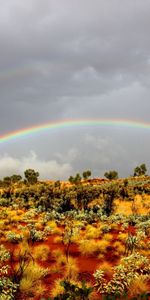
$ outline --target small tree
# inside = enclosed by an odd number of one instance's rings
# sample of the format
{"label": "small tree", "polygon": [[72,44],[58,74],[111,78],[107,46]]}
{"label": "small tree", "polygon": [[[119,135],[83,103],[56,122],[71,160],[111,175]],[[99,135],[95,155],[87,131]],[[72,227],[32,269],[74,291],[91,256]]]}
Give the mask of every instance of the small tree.
{"label": "small tree", "polygon": [[7,176],[3,178],[4,187],[5,186],[10,186],[11,184],[11,177]]}
{"label": "small tree", "polygon": [[91,171],[90,170],[86,170],[88,171],[84,171],[82,174],[84,180],[85,178],[85,180],[89,178],[91,175]]}
{"label": "small tree", "polygon": [[71,176],[68,178],[70,179],[68,179],[71,184],[79,184],[80,183],[82,178],[81,177],[79,173],[78,173],[74,176],[76,177]]}
{"label": "small tree", "polygon": [[21,175],[13,174],[11,177],[11,182],[14,183],[20,182],[22,179]]}
{"label": "small tree", "polygon": [[27,169],[24,173],[26,181],[28,182],[26,183],[33,184],[37,183],[39,175],[39,172],[35,172],[35,170],[31,169]]}
{"label": "small tree", "polygon": [[65,246],[65,252],[67,263],[68,263],[69,256],[69,252],[70,248],[73,238],[78,232],[79,228],[76,226],[75,225],[72,218],[70,217],[68,217],[65,221],[65,222],[64,226],[65,224],[64,230],[62,234],[62,241]]}
{"label": "small tree", "polygon": [[114,201],[115,199],[118,195],[119,189],[118,184],[112,184],[103,192],[104,196],[104,202],[103,209],[104,215],[105,213],[108,217],[113,213],[114,209]]}
{"label": "small tree", "polygon": [[104,176],[108,179],[110,180],[114,179],[118,179],[118,172],[114,170],[112,170],[108,172],[105,172]]}
{"label": "small tree", "polygon": [[134,175],[132,176],[143,176],[141,175],[145,176],[147,172],[147,169],[146,164],[142,163],[144,164],[140,164],[142,165],[136,167],[134,170]]}

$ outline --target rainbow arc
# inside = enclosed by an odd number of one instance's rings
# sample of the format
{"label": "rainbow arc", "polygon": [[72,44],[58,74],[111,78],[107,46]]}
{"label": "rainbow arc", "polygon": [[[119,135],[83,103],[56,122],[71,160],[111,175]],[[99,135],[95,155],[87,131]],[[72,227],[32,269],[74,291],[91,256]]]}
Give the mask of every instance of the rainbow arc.
{"label": "rainbow arc", "polygon": [[15,131],[9,132],[5,134],[0,135],[0,142],[1,144],[6,142],[9,141],[13,140],[26,136],[34,135],[39,133],[56,129],[60,130],[61,129],[69,128],[74,127],[94,127],[106,126],[122,128],[125,127],[125,128],[146,129],[150,129],[150,123],[145,123],[145,122],[129,120],[109,119],[77,119],[75,120],[64,120],[42,124],[20,129]]}

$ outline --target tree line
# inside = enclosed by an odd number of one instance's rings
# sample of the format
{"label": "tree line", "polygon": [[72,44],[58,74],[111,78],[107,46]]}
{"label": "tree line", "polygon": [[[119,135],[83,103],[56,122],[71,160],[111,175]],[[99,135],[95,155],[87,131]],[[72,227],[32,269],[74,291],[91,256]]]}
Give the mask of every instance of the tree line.
{"label": "tree line", "polygon": [[[35,184],[38,182],[39,172],[38,172],[33,169],[28,169],[24,171],[24,178],[23,182],[26,184]],[[82,174],[78,173],[74,174],[76,175],[74,176],[71,175],[68,179],[68,181],[72,184],[79,184],[83,178],[83,180],[87,180],[91,177],[92,173],[91,170],[85,170]],[[11,176],[7,176],[2,179],[4,180],[0,180],[0,186],[7,186],[12,184],[17,183],[22,181],[22,176],[18,174],[14,174]],[[147,174],[147,168],[145,163],[142,164],[134,168],[133,177],[140,176],[146,176]],[[118,172],[115,170],[111,170],[104,173],[104,177],[109,180],[114,180],[119,178]],[[59,181],[55,182],[58,183],[59,183]]]}

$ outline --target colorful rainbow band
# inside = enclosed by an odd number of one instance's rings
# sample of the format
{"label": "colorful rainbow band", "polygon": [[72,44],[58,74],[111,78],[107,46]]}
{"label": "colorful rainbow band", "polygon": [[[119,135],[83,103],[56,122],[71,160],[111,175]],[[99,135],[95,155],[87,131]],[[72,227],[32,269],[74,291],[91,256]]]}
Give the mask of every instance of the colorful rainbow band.
{"label": "colorful rainbow band", "polygon": [[8,134],[0,135],[0,143],[2,143],[16,139],[22,137],[35,134],[38,133],[55,129],[61,129],[71,127],[84,127],[89,126],[87,127],[96,126],[107,126],[133,128],[146,129],[150,129],[150,123],[146,123],[139,121],[124,120],[100,119],[84,119],[80,120],[68,120],[52,122],[47,123],[30,127],[11,132],[6,133]]}

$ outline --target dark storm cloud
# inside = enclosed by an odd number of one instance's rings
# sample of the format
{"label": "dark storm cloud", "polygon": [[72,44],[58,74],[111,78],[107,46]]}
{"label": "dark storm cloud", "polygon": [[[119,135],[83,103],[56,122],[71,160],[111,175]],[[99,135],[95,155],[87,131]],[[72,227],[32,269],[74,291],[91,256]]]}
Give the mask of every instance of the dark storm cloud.
{"label": "dark storm cloud", "polygon": [[[150,6],[150,1],[135,0],[122,2],[118,0],[75,0],[54,0],[28,0],[24,1],[16,0],[9,0],[5,1],[0,0],[0,119],[1,133],[50,121],[68,118],[116,118],[149,121],[150,103],[150,41],[149,36],[150,20],[149,16]],[[51,150],[44,146],[48,142],[43,140],[42,144],[37,141],[33,144],[27,141],[23,148],[12,146],[1,150],[5,153],[15,154],[15,159],[21,155],[26,155],[26,158],[30,157],[29,150],[33,150],[40,155],[39,160],[44,158],[51,162],[51,157],[58,163],[65,164],[67,160],[61,158],[63,153],[70,164],[67,170],[76,170],[89,164],[92,168],[105,168],[104,163],[110,168],[112,159],[117,164],[122,173],[126,167],[126,162],[129,158],[131,152],[126,151],[123,160],[120,156],[122,163],[118,163],[113,154],[115,151],[115,133],[112,140],[110,133],[105,137],[109,142],[109,147],[101,149],[101,159],[97,167],[95,162],[88,158],[93,150],[95,154],[95,160],[100,158],[95,146],[88,144],[88,152],[83,142],[86,131],[80,139],[75,131],[73,141],[72,134],[65,136],[61,146],[61,151],[57,151],[59,147],[59,136]],[[143,159],[148,160],[148,156],[145,147],[141,147],[141,155],[137,156],[133,164]],[[124,145],[122,133],[116,132],[120,139],[118,147],[123,154]],[[135,148],[131,142],[132,137],[129,135],[126,141],[129,148]],[[75,157],[72,161],[69,153],[74,153]],[[9,154],[3,157],[3,166]],[[80,159],[86,151],[84,162]],[[97,137],[102,143],[104,137]],[[93,142],[96,135],[92,132]],[[113,149],[112,151],[107,151],[108,148]]]}

